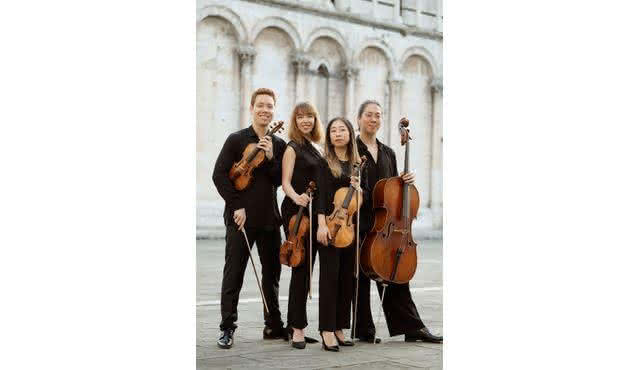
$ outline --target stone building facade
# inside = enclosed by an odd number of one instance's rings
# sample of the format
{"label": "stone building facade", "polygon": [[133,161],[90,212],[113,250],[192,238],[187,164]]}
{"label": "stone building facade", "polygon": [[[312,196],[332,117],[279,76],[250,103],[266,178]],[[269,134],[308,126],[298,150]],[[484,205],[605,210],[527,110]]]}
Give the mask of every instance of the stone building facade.
{"label": "stone building facade", "polygon": [[[248,108],[252,91],[259,87],[270,87],[278,94],[274,119],[288,121],[293,106],[298,102],[308,100],[316,106],[324,123],[336,116],[345,116],[355,124],[358,105],[366,99],[375,99],[382,103],[384,118],[379,138],[396,151],[400,171],[402,171],[405,151],[400,144],[397,123],[403,115],[411,120],[411,168],[416,172],[421,208],[413,232],[419,237],[440,237],[442,228],[442,6],[441,0],[213,0],[197,0],[197,237],[212,237],[223,235],[222,212],[224,205],[211,180],[214,163],[227,136],[234,131],[248,126],[250,119]],[[281,136],[287,141],[286,132]]]}

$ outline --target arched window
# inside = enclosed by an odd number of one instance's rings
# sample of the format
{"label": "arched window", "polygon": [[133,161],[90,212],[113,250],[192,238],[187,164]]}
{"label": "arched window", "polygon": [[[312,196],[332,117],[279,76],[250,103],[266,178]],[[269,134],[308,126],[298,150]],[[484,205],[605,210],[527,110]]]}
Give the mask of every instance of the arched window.
{"label": "arched window", "polygon": [[317,87],[317,97],[318,101],[316,102],[317,106],[318,112],[322,121],[325,123],[328,121],[329,95],[329,73],[328,69],[325,64],[321,64],[317,69],[318,75],[316,89]]}

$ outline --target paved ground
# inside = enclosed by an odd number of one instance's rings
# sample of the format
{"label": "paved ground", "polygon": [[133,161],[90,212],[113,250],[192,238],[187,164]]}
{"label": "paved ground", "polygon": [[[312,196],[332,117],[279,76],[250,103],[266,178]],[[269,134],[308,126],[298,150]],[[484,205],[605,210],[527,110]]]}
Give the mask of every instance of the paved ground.
{"label": "paved ground", "polygon": [[[442,344],[406,343],[403,336],[390,337],[382,314],[377,325],[378,334],[383,342],[377,345],[359,342],[353,347],[341,347],[339,354],[323,351],[320,344],[309,344],[305,350],[298,350],[281,340],[262,340],[263,320],[260,296],[250,264],[247,269],[238,309],[239,319],[233,348],[228,350],[217,349],[216,342],[219,335],[220,307],[219,303],[224,256],[224,240],[197,240],[197,369],[232,368],[301,368],[313,369],[343,367],[348,368],[386,369],[413,368],[442,369]],[[418,269],[411,283],[412,294],[424,323],[436,334],[442,334],[442,241],[434,240],[418,241]],[[318,301],[315,295],[307,305],[309,324],[306,334],[320,340],[317,330],[318,320]],[[280,293],[280,305],[285,322],[290,272],[290,267],[283,266]],[[379,301],[372,285],[372,311],[375,321],[378,317]],[[318,293],[318,273],[313,273],[314,292]],[[256,249],[253,253],[260,274],[260,267]]]}

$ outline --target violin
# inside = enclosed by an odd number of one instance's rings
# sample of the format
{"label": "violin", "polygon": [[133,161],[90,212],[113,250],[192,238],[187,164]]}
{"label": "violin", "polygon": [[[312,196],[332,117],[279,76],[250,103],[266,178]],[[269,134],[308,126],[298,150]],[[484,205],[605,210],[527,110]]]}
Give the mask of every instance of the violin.
{"label": "violin", "polygon": [[[257,143],[250,143],[244,148],[242,159],[234,164],[229,173],[229,176],[234,185],[235,189],[240,191],[243,190],[251,183],[253,170],[258,167],[264,162],[265,156],[265,151],[257,147]],[[271,137],[276,133],[283,130],[284,121],[278,121],[275,125],[268,130],[265,135]]]}
{"label": "violin", "polygon": [[[334,195],[334,209],[331,215],[327,217],[327,225],[331,238],[330,243],[338,248],[344,248],[350,246],[354,239],[354,229],[352,219],[353,214],[361,207],[363,201],[361,193],[357,200],[353,196],[356,190],[353,186],[339,188]],[[359,176],[359,171],[366,161],[366,157],[362,156],[360,165],[354,164],[352,172],[352,176]]]}
{"label": "violin", "polygon": [[[412,237],[412,221],[416,218],[419,205],[419,194],[415,186],[405,183],[400,176],[379,180],[376,184],[373,191],[373,205],[375,212],[375,218],[374,225],[365,238],[362,248],[360,260],[363,272],[373,280],[384,283],[407,284],[415,274],[417,263],[416,244]],[[409,165],[409,143],[410,138],[408,128],[409,122],[406,118],[402,118],[399,123],[401,142],[405,147],[404,173],[408,173]]]}
{"label": "violin", "polygon": [[[288,227],[289,232],[287,240],[281,246],[279,255],[281,264],[293,267],[298,266],[304,259],[305,254],[304,243],[309,231],[309,218],[303,214],[304,207],[300,205],[296,216],[291,217]],[[316,190],[316,185],[312,180],[305,191],[310,198]]]}

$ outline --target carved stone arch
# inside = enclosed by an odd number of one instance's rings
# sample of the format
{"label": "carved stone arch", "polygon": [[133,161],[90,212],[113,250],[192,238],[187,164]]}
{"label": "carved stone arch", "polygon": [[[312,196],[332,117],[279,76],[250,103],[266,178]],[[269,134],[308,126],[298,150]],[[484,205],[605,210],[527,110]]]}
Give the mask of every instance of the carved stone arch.
{"label": "carved stone arch", "polygon": [[293,25],[288,21],[282,18],[278,17],[269,17],[261,20],[255,24],[251,31],[250,39],[250,43],[254,44],[257,38],[262,31],[267,28],[272,27],[277,28],[281,30],[289,36],[294,45],[293,45],[295,50],[300,50],[302,45],[302,40],[299,33]]}
{"label": "carved stone arch", "polygon": [[414,46],[407,49],[404,53],[400,61],[399,66],[400,70],[404,66],[405,62],[412,56],[416,55],[421,57],[425,59],[427,63],[431,70],[432,74],[431,78],[436,78],[442,75],[439,69],[435,59],[429,51],[425,48],[421,46]]}
{"label": "carved stone arch", "polygon": [[353,65],[360,68],[359,62],[359,58],[361,54],[366,48],[370,47],[379,49],[384,54],[387,59],[389,69],[391,76],[398,76],[398,68],[395,56],[391,48],[387,44],[387,43],[380,39],[367,39],[355,49],[352,57]]}
{"label": "carved stone arch", "polygon": [[347,42],[341,34],[340,32],[333,28],[327,27],[322,27],[313,31],[307,40],[304,46],[304,51],[308,53],[312,45],[315,40],[322,37],[326,37],[333,40],[340,46],[339,50],[344,62],[348,64],[349,60],[348,53],[350,49]]}
{"label": "carved stone arch", "polygon": [[313,71],[317,71],[320,66],[323,65],[327,68],[330,73],[336,73],[339,71],[333,71],[328,68],[331,64],[328,60],[324,58],[319,58],[321,59],[314,59],[310,60],[309,66],[309,70]]}
{"label": "carved stone arch", "polygon": [[248,36],[246,27],[240,18],[236,13],[231,10],[227,8],[222,6],[213,5],[204,8],[198,11],[197,18],[199,23],[208,17],[219,17],[224,19],[233,25],[237,37],[239,42],[246,42]]}

